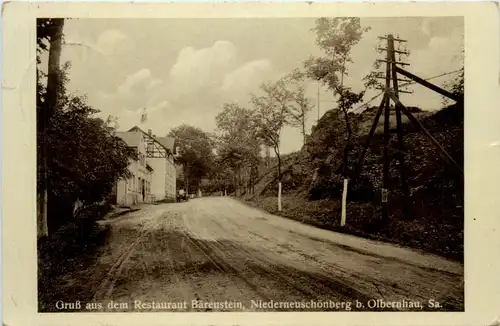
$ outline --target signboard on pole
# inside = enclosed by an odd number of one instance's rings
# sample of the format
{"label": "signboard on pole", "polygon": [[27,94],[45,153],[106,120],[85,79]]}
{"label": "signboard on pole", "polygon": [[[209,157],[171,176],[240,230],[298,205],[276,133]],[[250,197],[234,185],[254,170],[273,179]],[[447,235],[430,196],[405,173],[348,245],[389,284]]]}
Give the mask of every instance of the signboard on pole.
{"label": "signboard on pole", "polygon": [[387,203],[388,201],[388,189],[384,188],[383,187],[381,192],[382,196],[382,201],[383,203]]}

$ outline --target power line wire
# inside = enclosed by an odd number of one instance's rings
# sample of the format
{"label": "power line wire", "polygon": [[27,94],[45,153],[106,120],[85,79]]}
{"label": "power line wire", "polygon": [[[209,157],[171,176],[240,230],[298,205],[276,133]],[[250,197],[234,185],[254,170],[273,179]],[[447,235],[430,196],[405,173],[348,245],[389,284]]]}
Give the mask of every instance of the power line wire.
{"label": "power line wire", "polygon": [[[357,108],[350,111],[350,113],[356,113],[360,110],[367,106],[367,105],[373,101],[377,98],[384,93],[383,91],[373,97],[367,102],[361,105]],[[462,71],[462,69],[458,69],[458,70],[453,71],[434,76],[426,79],[423,79],[426,80],[426,81],[441,77],[455,73]],[[417,83],[414,81],[412,82],[410,82],[400,85],[400,87],[403,87],[415,84]]]}
{"label": "power line wire", "polygon": [[361,105],[357,108],[353,110],[349,111],[352,113],[355,113],[369,104],[384,93],[385,92],[380,92],[380,93],[371,98],[369,101]]}
{"label": "power line wire", "polygon": [[[455,73],[462,71],[462,69],[459,69],[454,71],[446,73],[445,73],[435,76],[425,79],[423,79],[427,81],[430,80],[440,77],[441,77]],[[413,81],[411,82],[410,82],[400,85],[400,87],[408,86],[409,85],[415,84],[418,82]]]}

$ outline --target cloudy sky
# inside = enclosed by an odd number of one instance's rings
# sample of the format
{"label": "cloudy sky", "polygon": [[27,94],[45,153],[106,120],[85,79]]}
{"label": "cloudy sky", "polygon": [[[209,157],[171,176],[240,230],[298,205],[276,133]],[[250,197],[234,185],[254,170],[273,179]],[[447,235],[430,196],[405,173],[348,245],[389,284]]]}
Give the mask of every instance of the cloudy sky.
{"label": "cloudy sky", "polygon": [[[247,106],[249,93],[257,92],[260,83],[279,78],[294,69],[303,67],[303,62],[311,55],[318,56],[323,54],[315,44],[314,19],[296,18],[274,19],[74,19],[66,21],[64,29],[66,44],[63,48],[62,61],[71,61],[69,92],[82,95],[86,93],[90,104],[101,111],[100,115],[105,118],[110,114],[119,118],[120,131],[139,125],[145,129],[151,128],[156,135],[163,136],[173,127],[185,123],[213,132],[215,125],[215,116],[221,111],[223,103],[234,102]],[[430,77],[459,69],[462,64],[463,18],[388,18],[362,19],[362,25],[372,27],[353,51],[348,84],[358,91],[363,90],[362,78],[371,71],[374,60],[383,56],[374,49],[380,44],[377,36],[392,33],[408,41],[406,48],[411,52],[408,70],[424,78]],[[401,96],[405,103],[431,111],[440,107],[442,97],[418,86],[412,86],[413,94]],[[286,153],[300,148],[302,139],[299,131],[288,127],[282,135],[282,151]],[[323,88],[319,96],[321,113],[333,107],[332,94]],[[308,94],[316,105],[318,85],[311,81],[308,85]],[[309,129],[318,117],[315,107],[308,118]],[[148,121],[140,125],[140,113],[147,107]],[[452,75],[432,80],[441,85]],[[366,93],[366,101],[377,93]]]}

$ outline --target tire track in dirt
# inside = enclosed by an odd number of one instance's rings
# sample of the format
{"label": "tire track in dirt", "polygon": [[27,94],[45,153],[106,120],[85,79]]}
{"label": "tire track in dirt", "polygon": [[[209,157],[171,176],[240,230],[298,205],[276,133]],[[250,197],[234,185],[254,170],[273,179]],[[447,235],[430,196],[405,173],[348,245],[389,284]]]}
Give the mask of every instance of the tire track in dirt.
{"label": "tire track in dirt", "polygon": [[[213,241],[203,241],[197,238],[196,234],[193,231],[194,229],[192,224],[186,221],[187,227],[186,233],[188,234],[187,239],[207,257],[211,261],[220,269],[222,273],[228,276],[233,276],[239,279],[248,288],[262,298],[270,300],[268,296],[259,289],[260,288],[244,277],[239,269],[229,262],[229,261],[223,252],[223,245],[213,237]],[[240,288],[241,293],[247,292]]]}
{"label": "tire track in dirt", "polygon": [[115,262],[109,270],[106,275],[106,276],[99,286],[93,297],[94,302],[110,297],[114,289],[114,287],[122,271],[125,264],[132,254],[135,248],[143,236],[143,231],[138,237],[131,245],[126,248],[122,254],[117,258]]}
{"label": "tire track in dirt", "polygon": [[[146,210],[134,216],[125,216],[117,222],[124,222],[129,223],[125,219],[129,218],[140,219],[140,223],[135,223],[140,229],[136,238],[118,257],[108,271],[105,277],[94,294],[93,299],[94,302],[98,301],[102,301],[110,297],[120,276],[125,265],[132,255],[137,246],[147,232],[147,223],[152,221],[151,219],[141,220],[148,216],[150,210]],[[115,226],[119,228],[124,226]]]}
{"label": "tire track in dirt", "polygon": [[[353,299],[355,297],[365,301],[371,298],[348,286],[331,278],[319,274],[309,275],[306,276],[293,269],[286,268],[277,264],[271,264],[271,259],[265,255],[256,255],[257,251],[250,251],[232,241],[227,243],[233,248],[224,252],[238,252],[245,253],[247,257],[252,257],[255,263],[252,272],[257,275],[265,274],[269,280],[276,282],[278,280],[288,285],[286,289],[288,295],[292,294],[289,292],[296,292],[301,294],[302,298],[317,299],[320,297],[329,298],[332,293],[337,297],[341,294],[341,298],[345,301]],[[251,231],[244,227],[240,227],[235,230],[231,230],[227,229],[228,224],[222,224],[212,216],[211,222],[217,225],[220,230],[226,230],[225,234],[237,234],[237,232],[243,230],[268,242],[271,241],[267,238],[263,237],[256,233]],[[233,219],[228,219],[225,215],[223,218],[230,223],[236,225]],[[291,248],[281,246],[289,251]],[[251,237],[245,237],[245,239],[251,239]],[[337,290],[332,292],[333,287]],[[239,256],[237,260],[242,260]],[[219,220],[222,216],[218,215]],[[228,261],[231,257],[226,259]],[[298,281],[302,279],[302,282]]]}
{"label": "tire track in dirt", "polygon": [[[286,268],[277,264],[270,265],[270,258],[265,255],[256,256],[256,251],[251,251],[233,242],[231,242],[235,250],[243,251],[249,256],[253,258],[259,263],[258,268],[269,276],[274,279],[279,279],[285,282],[289,287],[294,289],[309,299],[318,299],[319,295],[328,297],[328,294],[341,295],[341,299],[345,301],[354,299],[354,298],[367,301],[373,298],[364,294],[341,282],[337,281],[330,275],[327,277],[318,273],[313,276],[305,276],[291,269]],[[224,218],[228,222],[238,226],[237,230],[246,230],[246,232],[267,242],[271,240],[237,224],[233,219]],[[311,259],[311,256],[297,251],[295,247],[293,251],[307,259]],[[273,244],[279,247],[291,251],[290,247],[277,244]],[[220,222],[213,221],[221,227]],[[320,264],[321,271],[326,272]],[[303,282],[298,281],[302,278]]]}
{"label": "tire track in dirt", "polygon": [[[281,280],[291,288],[295,289],[297,292],[310,298],[314,297],[313,293],[318,293],[314,291],[306,291],[302,288],[298,287],[295,282],[292,281],[288,278],[269,267],[265,267],[270,265],[270,261],[267,257],[263,258],[256,255],[256,253],[244,248],[243,246],[237,245],[235,241],[228,241],[228,245],[234,250],[227,250],[225,253],[234,251],[237,252],[245,253],[247,257],[251,257],[261,263],[259,264],[254,264],[253,269],[251,267],[249,272],[261,276],[263,274],[267,275],[272,281]],[[218,222],[214,220],[212,222],[216,223],[223,230],[223,226]],[[233,256],[228,259],[237,257],[233,255]],[[239,256],[237,260],[242,260]]]}
{"label": "tire track in dirt", "polygon": [[[308,289],[306,293],[332,293],[332,288],[336,289],[335,294],[342,296],[344,300],[355,298],[359,298],[365,300],[380,298],[381,299],[386,299],[385,295],[380,291],[380,287],[387,289],[387,285],[382,283],[378,280],[364,275],[362,279],[352,272],[341,268],[335,265],[335,269],[341,269],[349,278],[342,277],[338,280],[340,270],[336,273],[332,273],[332,269],[324,267],[324,262],[320,261],[315,257],[305,252],[299,247],[274,243],[270,239],[252,231],[250,225],[237,223],[237,219],[223,216],[226,222],[225,226],[230,223],[235,225],[236,229],[228,230],[234,234],[238,231],[244,230],[250,234],[272,245],[300,255],[310,263],[313,262],[320,273],[315,273],[313,278],[315,286],[308,282],[309,286],[306,286]],[[290,275],[290,269],[285,269],[278,264],[272,266],[277,270],[270,273],[284,280],[293,287],[297,289],[296,280],[301,278],[301,275],[296,273],[290,279],[283,275]],[[359,284],[352,279],[355,278],[361,283],[371,284],[376,292],[372,290],[364,293],[347,284]],[[259,260],[264,264],[268,263],[270,259],[264,255],[257,257],[254,251],[247,251],[248,254]],[[389,288],[397,297],[398,293],[401,298],[409,294],[401,289],[390,286]],[[424,299],[422,296],[414,295],[412,299]],[[242,214],[238,214],[240,218],[250,218]],[[237,247],[243,251],[245,247]],[[221,227],[220,222],[215,222]],[[304,287],[305,283],[299,283]]]}
{"label": "tire track in dirt", "polygon": [[[336,237],[324,235],[326,240],[311,238],[316,233],[266,217],[261,213],[246,209],[243,205],[221,200],[203,199],[183,204],[172,204],[154,208],[114,225],[119,231],[108,255],[103,260],[104,266],[112,265],[94,295],[94,299],[108,299],[112,296],[137,297],[159,300],[168,299],[195,299],[205,301],[234,300],[243,302],[253,300],[278,301],[327,300],[344,301],[380,299],[399,301],[406,298],[419,299],[426,295],[443,296],[454,281],[452,275],[429,270],[424,267],[407,265],[402,262],[366,254],[336,245]],[[135,271],[141,263],[146,267],[130,280],[123,269],[130,267]],[[460,304],[460,296],[456,290],[445,299],[452,305]],[[433,280],[446,282],[435,291],[431,290]],[[151,274],[149,279],[143,282],[139,277]],[[353,241],[356,248],[364,246],[360,238],[360,245]],[[132,238],[133,243],[127,243],[127,238]],[[155,264],[149,270],[147,263]],[[147,246],[140,249],[140,243]],[[392,278],[391,271],[396,274]],[[393,311],[398,309],[384,309]]]}
{"label": "tire track in dirt", "polygon": [[[442,286],[440,290],[432,290],[432,281],[436,279],[429,272],[437,273],[436,277],[451,277],[456,275],[446,272],[439,275],[439,270],[422,266],[421,271],[418,266],[410,263],[411,271],[423,279],[419,282],[424,282],[417,292],[407,292],[413,288],[410,283],[406,282],[407,288],[399,287],[397,283],[392,282],[387,278],[383,279],[371,277],[369,273],[360,273],[353,270],[346,270],[336,263],[334,270],[326,267],[325,263],[330,264],[330,262],[324,262],[302,250],[300,241],[311,240],[318,243],[319,239],[311,239],[306,235],[277,226],[284,235],[288,235],[288,231],[300,237],[288,240],[292,245],[285,245],[272,241],[258,233],[262,230],[256,225],[261,223],[262,217],[248,216],[241,211],[234,209],[231,212],[231,218],[226,214],[219,214],[217,218],[223,217],[225,226],[232,223],[236,227],[229,231],[230,234],[234,234],[239,231],[243,230],[251,235],[271,244],[277,248],[282,248],[289,252],[291,251],[301,256],[307,261],[314,264],[320,271],[322,281],[319,280],[315,283],[328,285],[330,283],[336,284],[337,289],[343,289],[341,292],[352,298],[350,294],[353,290],[356,292],[355,296],[367,299],[377,299],[376,298],[400,301],[402,299],[410,299],[425,302],[430,298],[442,297],[451,292],[446,286]],[[365,296],[361,292],[352,286],[346,286],[346,284],[352,284],[359,288],[361,284],[365,284]],[[388,259],[389,263],[396,263],[404,268],[405,261],[396,261]],[[257,224],[248,223],[244,224],[238,223],[239,220],[250,221],[256,222]],[[452,309],[460,309],[461,305],[455,305],[451,302]],[[340,271],[350,277],[339,276]],[[347,251],[353,254],[362,254],[355,251]],[[375,265],[371,264],[370,268],[377,270]],[[242,235],[241,239],[248,239]],[[418,274],[425,271],[425,275]],[[328,242],[326,247],[331,248]],[[384,257],[378,256],[379,260]],[[342,282],[337,281],[339,277]],[[368,284],[373,288],[369,289]],[[322,251],[321,255],[326,254]],[[254,251],[248,253],[251,255]],[[453,282],[449,280],[446,282]],[[454,286],[458,288],[461,286]]]}

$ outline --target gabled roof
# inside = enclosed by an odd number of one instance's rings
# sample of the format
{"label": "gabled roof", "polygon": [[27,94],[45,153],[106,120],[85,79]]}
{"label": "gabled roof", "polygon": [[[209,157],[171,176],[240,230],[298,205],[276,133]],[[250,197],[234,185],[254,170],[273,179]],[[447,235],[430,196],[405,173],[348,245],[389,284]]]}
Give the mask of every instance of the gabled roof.
{"label": "gabled roof", "polygon": [[139,132],[116,132],[116,136],[121,138],[129,147],[138,147],[141,141],[142,134]]}
{"label": "gabled roof", "polygon": [[171,153],[175,153],[174,152],[175,139],[171,137],[159,137],[157,138],[158,142],[171,151]]}
{"label": "gabled roof", "polygon": [[175,141],[175,139],[170,137],[155,137],[151,135],[150,135],[137,126],[132,127],[134,128],[129,129],[129,132],[138,132],[143,134],[149,137],[164,148],[172,153],[174,153]]}

